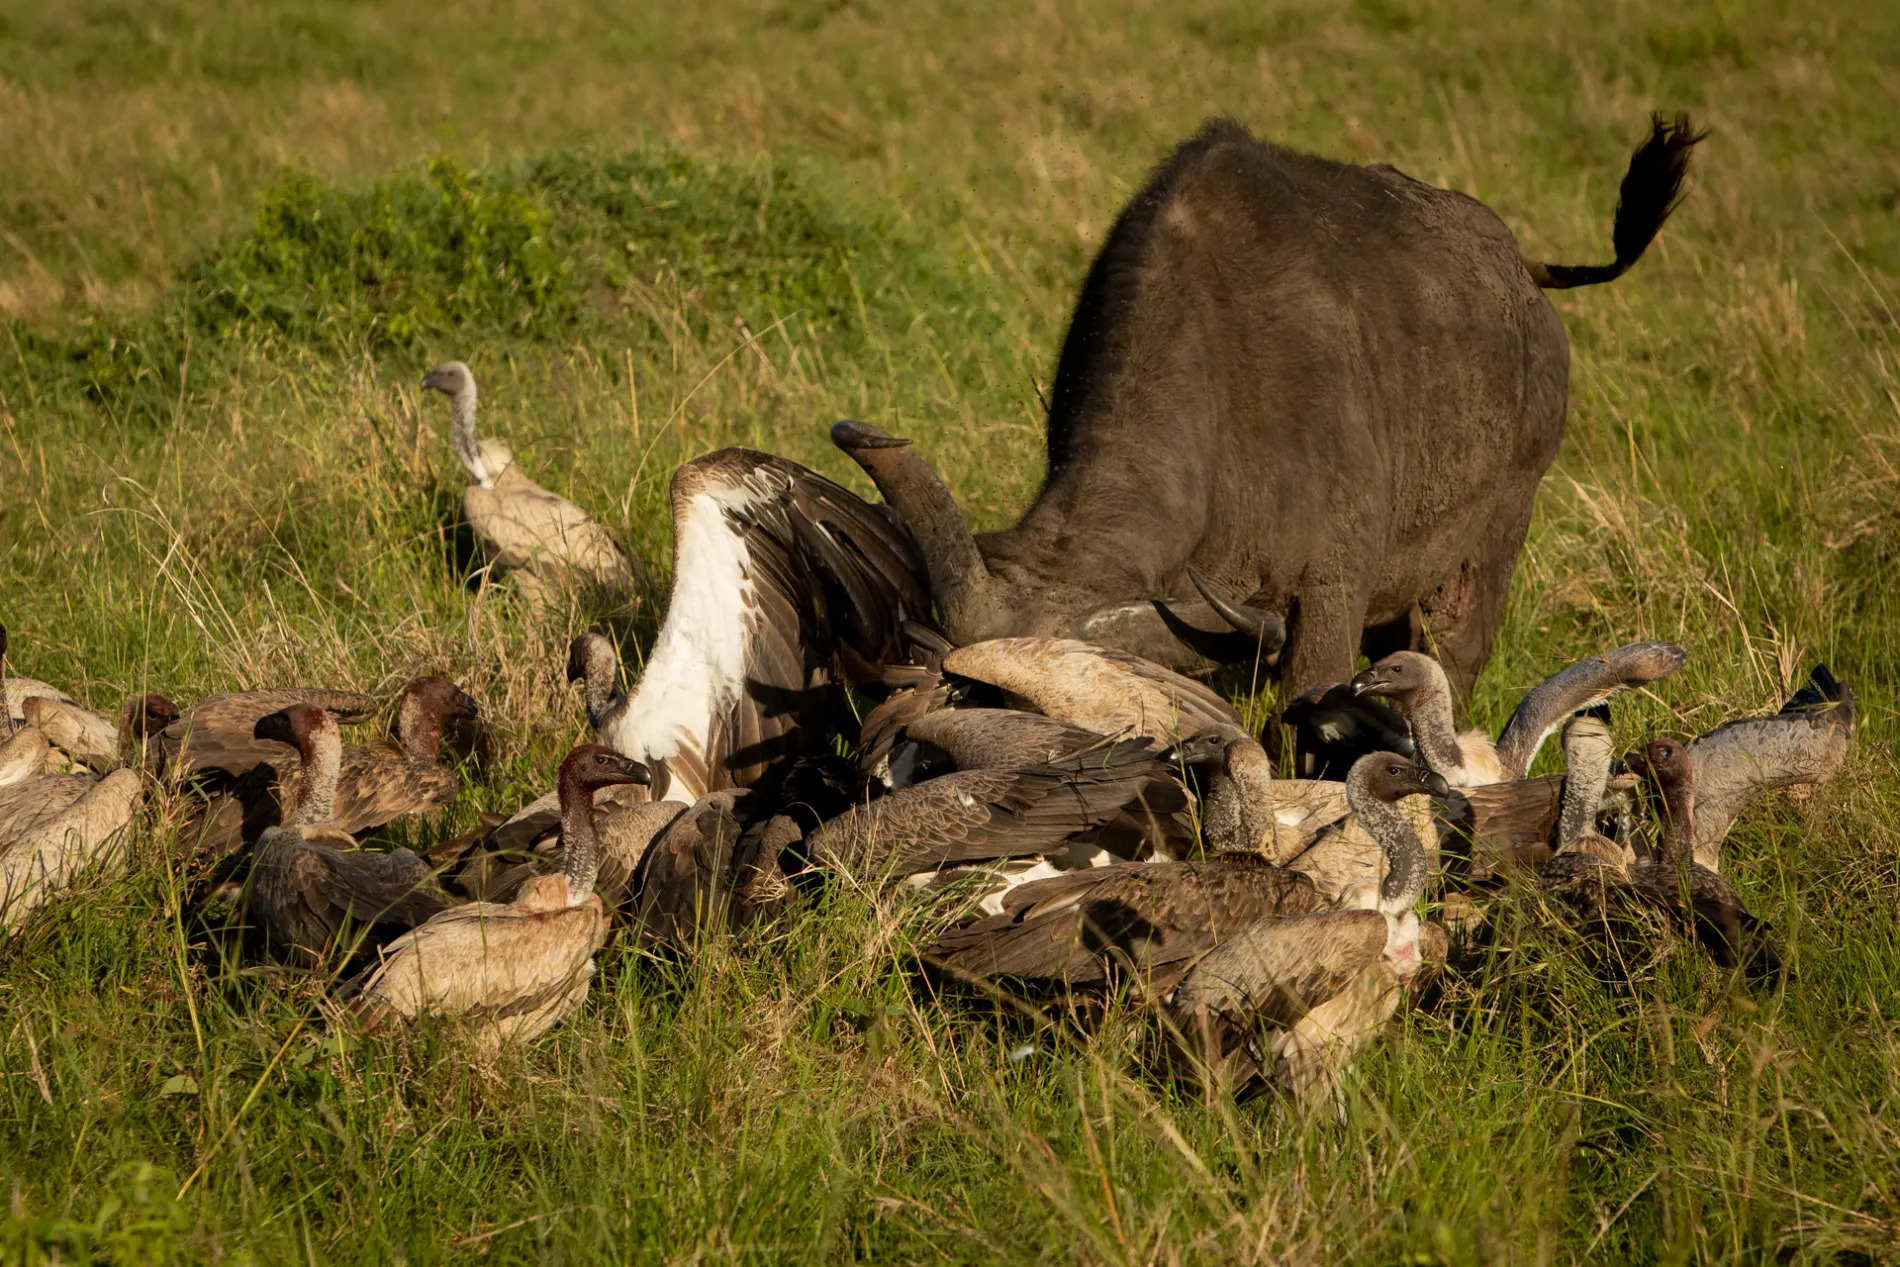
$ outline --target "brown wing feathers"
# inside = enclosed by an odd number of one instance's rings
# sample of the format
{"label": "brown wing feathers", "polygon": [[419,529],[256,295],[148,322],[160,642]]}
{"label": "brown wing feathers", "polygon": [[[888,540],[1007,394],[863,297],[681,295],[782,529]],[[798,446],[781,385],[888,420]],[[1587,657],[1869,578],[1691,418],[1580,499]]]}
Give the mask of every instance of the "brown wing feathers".
{"label": "brown wing feathers", "polygon": [[1008,771],[962,771],[923,782],[857,808],[819,828],[806,842],[812,862],[869,878],[882,873],[902,875],[953,864],[1042,853],[1076,834],[1107,822],[1132,802],[1143,799],[1159,813],[1185,808],[1185,799],[1161,758],[1142,741],[1121,741],[1040,766]]}
{"label": "brown wing feathers", "polygon": [[1012,893],[1003,913],[946,934],[925,952],[926,959],[961,976],[1008,976],[1053,979],[1075,984],[1103,982],[1117,960],[1151,972],[1173,969],[1264,917],[1308,914],[1328,906],[1308,878],[1246,858],[1225,855],[1201,862],[1119,864],[1027,884]]}
{"label": "brown wing feathers", "polygon": [[808,722],[818,729],[839,722],[844,710],[837,683],[875,681],[884,662],[900,657],[903,621],[927,615],[930,601],[923,563],[909,537],[885,507],[871,505],[818,474],[781,458],[730,448],[689,463],[676,478],[676,508],[701,488],[717,485],[742,490],[750,496],[721,508],[735,530],[745,536],[752,611],[748,624],[747,681],[727,716],[711,719],[706,788],[749,785],[774,759],[816,749],[818,738],[795,734]]}

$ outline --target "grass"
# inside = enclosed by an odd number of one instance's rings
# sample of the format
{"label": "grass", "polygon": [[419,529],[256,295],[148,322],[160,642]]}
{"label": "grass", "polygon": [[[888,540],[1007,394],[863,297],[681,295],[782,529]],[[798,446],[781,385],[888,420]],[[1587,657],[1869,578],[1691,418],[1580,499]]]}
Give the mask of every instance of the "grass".
{"label": "grass", "polygon": [[[1400,168],[1486,199],[1541,258],[1601,258],[1620,164],[1650,108],[1690,108],[1713,127],[1693,196],[1650,259],[1616,286],[1559,297],[1575,348],[1569,438],[1545,486],[1499,647],[1471,708],[1487,724],[1551,665],[1611,641],[1671,636],[1692,649],[1691,667],[1619,713],[1623,741],[1771,707],[1817,658],[1855,683],[1866,717],[1853,761],[1834,787],[1753,810],[1730,841],[1735,880],[1782,934],[1796,982],[1764,997],[1678,959],[1621,996],[1591,982],[1563,947],[1531,941],[1511,963],[1464,972],[1362,1061],[1342,1124],[1303,1121],[1268,1101],[1219,1110],[1144,1072],[1152,1034],[1116,1010],[1090,1045],[930,990],[913,976],[902,911],[844,893],[759,945],[718,948],[688,972],[610,948],[586,1013],[528,1052],[474,1068],[442,1042],[323,1042],[314,989],[214,970],[182,927],[162,818],[140,824],[130,873],[97,881],[0,952],[0,1244],[18,1261],[834,1260],[1867,1262],[1900,1254],[1900,810],[1892,750],[1899,621],[1900,14],[1841,2],[1509,6],[1500,0],[895,6],[864,0],[712,4],[633,15],[562,0],[434,6],[74,2],[0,7],[0,145],[0,605],[20,667],[108,707],[132,689],[198,694],[295,678],[386,691],[416,671],[449,671],[484,701],[494,747],[444,831],[536,793],[582,724],[559,675],[565,639],[596,618],[650,631],[668,569],[664,482],[679,459],[731,442],[772,449],[864,487],[823,438],[834,417],[863,416],[916,437],[984,527],[1009,522],[1040,479],[1040,403],[1080,270],[1146,167],[1214,110],[1303,147]],[[462,584],[444,411],[413,384],[444,355],[470,359],[484,386],[484,420],[542,480],[599,512],[652,568],[635,611],[533,614]]]}

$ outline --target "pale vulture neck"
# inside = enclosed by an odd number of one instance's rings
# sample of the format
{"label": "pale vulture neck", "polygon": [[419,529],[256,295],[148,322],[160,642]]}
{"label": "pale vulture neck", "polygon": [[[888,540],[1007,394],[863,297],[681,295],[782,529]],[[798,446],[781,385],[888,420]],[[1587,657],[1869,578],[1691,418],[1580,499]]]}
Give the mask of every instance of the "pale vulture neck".
{"label": "pale vulture neck", "polygon": [[1450,689],[1442,670],[1433,661],[1427,683],[1414,693],[1407,709],[1419,755],[1424,765],[1432,772],[1454,782],[1463,769],[1463,755],[1457,740]]}
{"label": "pale vulture neck", "polygon": [[1424,849],[1412,827],[1396,804],[1373,797],[1360,778],[1349,777],[1347,787],[1349,805],[1357,815],[1361,824],[1385,852],[1388,869],[1379,889],[1379,909],[1389,915],[1399,916],[1411,909],[1422,895],[1428,878],[1428,864]]}
{"label": "pale vulture neck", "polygon": [[1271,764],[1262,746],[1250,738],[1239,738],[1229,743],[1219,775],[1210,791],[1210,810],[1231,821],[1227,825],[1246,839],[1234,843],[1246,849],[1272,853],[1274,845],[1272,799],[1273,792]]}
{"label": "pale vulture neck", "polygon": [[617,698],[617,663],[611,652],[598,644],[591,644],[587,656],[584,671],[585,706],[591,724],[598,728]]}
{"label": "pale vulture neck", "polygon": [[396,744],[407,760],[432,763],[438,761],[442,731],[442,720],[414,692],[406,692],[401,699],[396,720]]}
{"label": "pale vulture neck", "polygon": [[571,777],[562,780],[559,790],[561,810],[563,873],[566,879],[569,906],[580,905],[593,891],[599,867],[599,848],[594,825],[592,791]]}
{"label": "pale vulture neck", "polygon": [[334,817],[334,803],[340,775],[342,749],[341,734],[335,722],[326,715],[321,723],[310,727],[304,734],[299,745],[303,785],[302,794],[295,814],[289,826],[302,827],[330,822]]}
{"label": "pale vulture neck", "polygon": [[455,455],[471,477],[484,487],[490,487],[495,472],[490,472],[484,462],[476,432],[477,392],[471,377],[464,380],[465,384],[452,395],[452,414],[451,437]]}
{"label": "pale vulture neck", "polygon": [[1673,778],[1659,781],[1663,810],[1666,820],[1663,836],[1663,860],[1679,867],[1688,867],[1693,860],[1693,784],[1686,778]]}
{"label": "pale vulture neck", "polygon": [[1566,771],[1559,821],[1559,846],[1564,847],[1596,833],[1596,822],[1609,777],[1612,745],[1592,737],[1584,741],[1566,745]]}

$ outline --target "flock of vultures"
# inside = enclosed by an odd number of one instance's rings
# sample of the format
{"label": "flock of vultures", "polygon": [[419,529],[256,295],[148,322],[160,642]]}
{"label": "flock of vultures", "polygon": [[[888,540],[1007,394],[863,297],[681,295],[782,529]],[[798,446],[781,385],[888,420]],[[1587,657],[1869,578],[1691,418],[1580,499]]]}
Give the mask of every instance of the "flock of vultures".
{"label": "flock of vultures", "polygon": [[[1725,872],[1721,846],[1735,821],[1764,791],[1825,782],[1843,767],[1855,719],[1852,691],[1821,665],[1778,713],[1735,719],[1696,738],[1614,733],[1610,700],[1630,688],[1657,689],[1688,657],[1667,641],[1632,642],[1559,667],[1525,695],[1500,735],[1459,729],[1457,695],[1473,666],[1451,673],[1417,639],[1325,680],[1288,682],[1285,706],[1263,735],[1216,689],[1113,638],[1131,623],[968,632],[975,582],[952,500],[902,485],[907,443],[862,423],[839,423],[832,438],[871,471],[891,504],[870,502],[795,462],[736,448],[690,460],[672,476],[672,595],[637,682],[624,683],[619,647],[600,631],[573,640],[566,668],[596,739],[567,753],[541,799],[419,853],[383,838],[392,823],[419,841],[462,791],[456,756],[476,740],[481,704],[445,676],[420,677],[388,702],[330,685],[289,684],[180,703],[148,693],[103,716],[31,672],[32,650],[0,640],[0,931],[56,917],[81,881],[126,865],[126,832],[143,804],[202,908],[226,911],[226,944],[247,957],[328,975],[334,1024],[393,1030],[429,1017],[483,1052],[533,1040],[582,1007],[609,937],[688,963],[718,939],[771,939],[790,913],[840,887],[885,894],[879,908],[916,922],[920,967],[955,993],[1084,999],[1115,994],[1153,1012],[1175,1069],[1228,1092],[1276,1086],[1304,1103],[1328,1099],[1351,1062],[1456,954],[1492,943],[1507,911],[1570,939],[1595,970],[1619,974],[1679,953],[1769,983],[1782,973],[1773,930],[1747,908]],[[639,567],[586,511],[535,483],[505,446],[477,434],[477,385],[467,365],[449,361],[422,381],[450,399],[452,449],[471,479],[462,511],[486,558],[484,585],[509,586],[530,618],[572,611],[564,596],[632,587]],[[1321,613],[1296,601],[1284,619],[1185,563],[1175,603],[1097,596],[1239,661],[1272,666]],[[1619,210],[1617,266],[1524,266],[1526,290],[1610,279],[1638,254],[1678,194],[1680,163],[1631,251]],[[1138,462],[1112,445],[1051,447],[1062,467]],[[1535,758],[1554,742],[1564,773],[1533,776]],[[1656,127],[1682,153],[1699,137]]]}

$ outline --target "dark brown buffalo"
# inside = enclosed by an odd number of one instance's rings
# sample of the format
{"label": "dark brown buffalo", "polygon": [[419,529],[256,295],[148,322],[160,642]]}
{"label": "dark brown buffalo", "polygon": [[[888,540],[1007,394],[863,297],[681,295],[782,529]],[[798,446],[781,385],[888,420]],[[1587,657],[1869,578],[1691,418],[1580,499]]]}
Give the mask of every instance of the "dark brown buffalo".
{"label": "dark brown buffalo", "polygon": [[1048,416],[1048,474],[1038,499],[1015,527],[973,539],[948,492],[906,443],[860,423],[839,423],[833,438],[862,464],[919,538],[947,633],[959,643],[1008,634],[1082,636],[1190,670],[1284,648],[1277,671],[1289,693],[1351,676],[1356,656],[1429,645],[1464,688],[1487,660],[1540,479],[1558,451],[1565,416],[1569,346],[1560,318],[1541,290],[1612,281],[1639,258],[1680,197],[1696,133],[1684,117],[1655,121],[1622,180],[1611,265],[1569,267],[1527,261],[1499,217],[1473,198],[1420,183],[1389,166],[1353,166],[1259,142],[1232,120],[1213,120],[1173,153],[1120,216],[1085,280],[1059,361]]}

